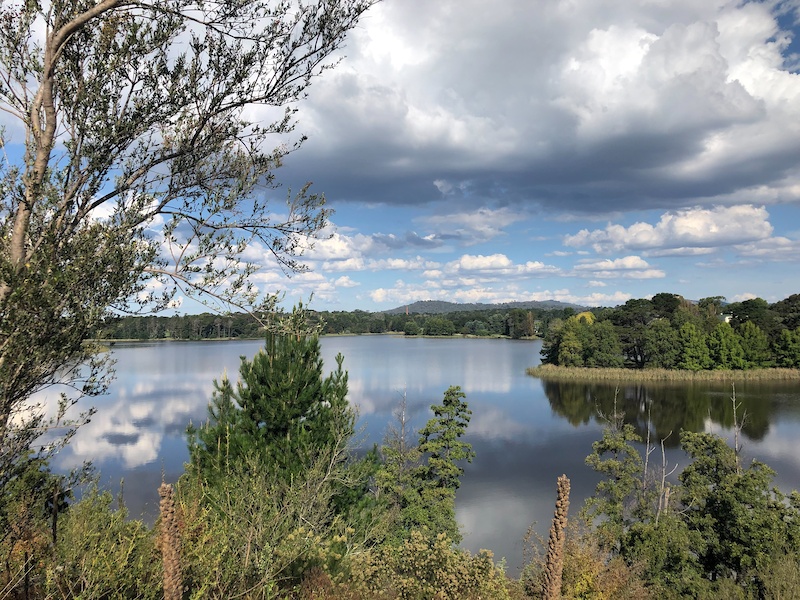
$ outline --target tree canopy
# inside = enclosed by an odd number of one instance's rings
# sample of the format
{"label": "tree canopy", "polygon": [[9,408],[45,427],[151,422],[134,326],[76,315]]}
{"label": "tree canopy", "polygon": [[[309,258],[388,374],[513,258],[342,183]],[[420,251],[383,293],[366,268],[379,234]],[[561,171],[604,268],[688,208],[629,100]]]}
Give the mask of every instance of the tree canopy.
{"label": "tree canopy", "polygon": [[567,318],[548,320],[541,353],[543,363],[571,367],[602,367],[625,366],[642,369],[651,368],[693,370],[720,369],[755,369],[773,367],[797,368],[800,364],[800,352],[795,341],[797,328],[793,328],[793,296],[771,305],[759,297],[725,306],[723,297],[717,296],[702,299],[697,303],[690,302],[675,294],[660,293],[649,299],[636,299],[611,309],[599,309]]}

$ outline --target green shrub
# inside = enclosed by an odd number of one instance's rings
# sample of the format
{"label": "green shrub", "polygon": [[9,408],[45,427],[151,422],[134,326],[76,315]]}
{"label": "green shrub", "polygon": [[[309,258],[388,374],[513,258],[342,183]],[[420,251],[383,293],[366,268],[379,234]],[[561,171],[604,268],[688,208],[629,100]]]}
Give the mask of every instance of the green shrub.
{"label": "green shrub", "polygon": [[484,550],[475,555],[454,547],[450,539],[444,533],[433,537],[415,530],[407,540],[398,545],[387,545],[368,552],[352,555],[334,578],[336,598],[343,597],[412,600],[447,599],[508,599],[507,581],[502,569],[494,563],[492,553]]}
{"label": "green shrub", "polygon": [[163,597],[160,558],[155,546],[153,533],[140,521],[128,520],[126,509],[112,509],[113,497],[108,491],[102,492],[92,485],[58,522],[59,532],[54,560],[46,566],[46,590],[48,598],[80,598],[84,600],[99,598],[139,598],[143,599]]}

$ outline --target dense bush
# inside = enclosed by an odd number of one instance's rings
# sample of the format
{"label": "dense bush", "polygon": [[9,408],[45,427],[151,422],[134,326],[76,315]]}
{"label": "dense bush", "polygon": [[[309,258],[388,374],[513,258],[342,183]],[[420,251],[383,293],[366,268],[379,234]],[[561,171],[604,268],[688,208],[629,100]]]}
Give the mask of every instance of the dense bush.
{"label": "dense bush", "polygon": [[707,433],[681,432],[681,445],[691,461],[680,474],[678,484],[671,486],[660,476],[645,472],[642,459],[632,443],[638,440],[630,425],[619,426],[615,423],[594,446],[586,462],[604,476],[588,503],[589,515],[597,524],[598,543],[612,556],[622,558],[627,565],[639,568],[646,583],[661,598],[707,597],[712,598],[763,598],[767,589],[782,589],[786,577],[795,577],[800,548],[800,496],[795,492],[788,498],[772,487],[773,472],[760,462],[743,465],[737,448],[732,448],[720,437]]}
{"label": "dense bush", "polygon": [[773,367],[800,368],[800,332],[790,314],[782,315],[780,302],[771,307],[759,299],[722,307],[720,298],[708,298],[694,304],[674,294],[657,294],[652,300],[642,299],[631,300],[613,309],[600,309],[571,316],[564,321],[556,319],[549,322],[541,351],[543,363],[567,367],[628,367],[659,369],[678,369],[696,371],[711,369],[737,370]]}
{"label": "dense bush", "polygon": [[84,492],[80,500],[74,503],[59,522],[58,539],[52,559],[46,564],[44,594],[49,598],[73,599],[138,598],[142,599],[163,597],[160,556],[156,549],[155,532],[149,529],[140,521],[129,519],[125,508],[113,508],[114,499],[108,491],[99,491],[95,485],[90,485]]}
{"label": "dense bush", "polygon": [[352,556],[346,563],[346,570],[341,571],[334,579],[337,584],[338,591],[364,598],[413,600],[434,599],[509,599],[506,578],[502,570],[494,563],[491,552],[483,551],[474,556],[465,551],[455,548],[452,541],[444,534],[433,537],[424,532],[414,531],[407,540],[398,545],[385,545],[371,552]]}

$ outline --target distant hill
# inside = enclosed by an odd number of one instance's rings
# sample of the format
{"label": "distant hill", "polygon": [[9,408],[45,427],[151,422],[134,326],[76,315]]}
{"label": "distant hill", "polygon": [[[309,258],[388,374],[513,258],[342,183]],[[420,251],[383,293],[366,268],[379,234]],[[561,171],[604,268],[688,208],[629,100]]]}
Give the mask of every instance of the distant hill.
{"label": "distant hill", "polygon": [[579,305],[552,300],[540,301],[523,301],[492,304],[488,303],[457,303],[434,300],[420,301],[381,312],[388,314],[402,314],[406,312],[424,314],[442,314],[456,312],[511,309],[517,308],[522,309],[558,309],[573,308],[577,310],[583,310],[587,308]]}

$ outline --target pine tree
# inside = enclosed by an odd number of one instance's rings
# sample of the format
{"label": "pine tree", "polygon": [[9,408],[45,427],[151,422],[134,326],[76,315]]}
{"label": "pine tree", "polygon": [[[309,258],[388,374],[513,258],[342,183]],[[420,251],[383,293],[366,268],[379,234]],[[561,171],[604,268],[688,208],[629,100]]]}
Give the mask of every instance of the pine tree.
{"label": "pine tree", "polygon": [[586,500],[584,508],[584,517],[592,519],[603,516],[603,519],[597,529],[600,543],[610,549],[617,549],[631,523],[646,512],[647,499],[642,477],[645,467],[641,456],[633,444],[642,441],[632,425],[624,422],[624,413],[618,413],[615,395],[613,413],[602,417],[608,420],[602,438],[592,444],[592,453],[586,457],[585,463],[603,477],[596,487],[594,496]]}
{"label": "pine tree", "polygon": [[774,349],[777,366],[787,368],[800,368],[800,327],[793,330],[789,329],[782,329],[779,336],[774,343]]}
{"label": "pine tree", "polygon": [[455,516],[455,494],[460,485],[460,477],[465,470],[457,463],[464,461],[471,462],[475,455],[470,444],[460,440],[466,431],[472,413],[464,399],[466,397],[459,386],[451,386],[444,394],[443,404],[430,407],[435,415],[420,432],[419,450],[427,456],[427,461],[419,468],[420,488],[420,496],[423,506],[427,507],[429,522],[432,533],[447,533],[451,540],[459,542],[461,538]]}
{"label": "pine tree", "polygon": [[758,325],[751,321],[745,321],[738,329],[737,333],[740,337],[743,351],[746,368],[757,368],[769,366],[770,362],[770,355],[769,342],[767,336]]}
{"label": "pine tree", "polygon": [[431,406],[434,415],[420,432],[420,440],[416,446],[409,446],[406,442],[406,414],[402,406],[398,418],[401,428],[390,431],[390,438],[381,450],[385,462],[376,475],[376,481],[381,491],[398,510],[395,531],[389,537],[396,542],[404,540],[414,531],[426,531],[429,536],[444,533],[454,542],[459,543],[461,538],[455,516],[455,494],[460,485],[460,478],[464,470],[458,463],[465,460],[470,462],[475,455],[470,444],[461,440],[470,421],[471,413],[465,400],[465,395],[457,385],[446,390],[442,404]]}
{"label": "pine tree", "polygon": [[343,356],[337,355],[337,370],[324,378],[318,337],[289,334],[284,335],[269,335],[264,348],[250,361],[243,357],[240,368],[240,378],[235,391],[226,377],[216,388],[213,400],[209,408],[209,420],[200,430],[189,430],[191,462],[208,478],[213,479],[216,471],[234,462],[242,462],[249,454],[256,455],[272,471],[288,481],[299,474],[325,450],[344,446],[354,432],[355,414],[347,402],[347,375],[342,368]]}
{"label": "pine tree", "polygon": [[694,323],[686,323],[680,328],[678,337],[680,350],[678,362],[678,368],[688,370],[697,371],[707,369],[711,367],[711,361],[707,344],[703,333]]}
{"label": "pine tree", "polygon": [[707,342],[710,356],[715,369],[743,369],[745,365],[744,353],[739,338],[735,333],[729,323],[721,322],[714,329],[708,337]]}
{"label": "pine tree", "polygon": [[234,389],[228,377],[224,374],[221,382],[214,380],[214,391],[208,407],[208,420],[199,430],[190,424],[188,432],[191,461],[208,480],[215,480],[219,477],[224,477],[231,457],[240,457],[248,451],[250,445],[238,424],[241,412],[234,399]]}
{"label": "pine tree", "polygon": [[459,386],[452,386],[445,392],[442,404],[430,407],[435,415],[420,432],[421,439],[419,445],[421,451],[428,454],[427,469],[427,478],[435,482],[437,487],[455,490],[460,487],[460,477],[465,470],[457,464],[465,460],[470,463],[475,455],[469,443],[460,440],[468,426],[472,413],[464,399],[466,396]]}

